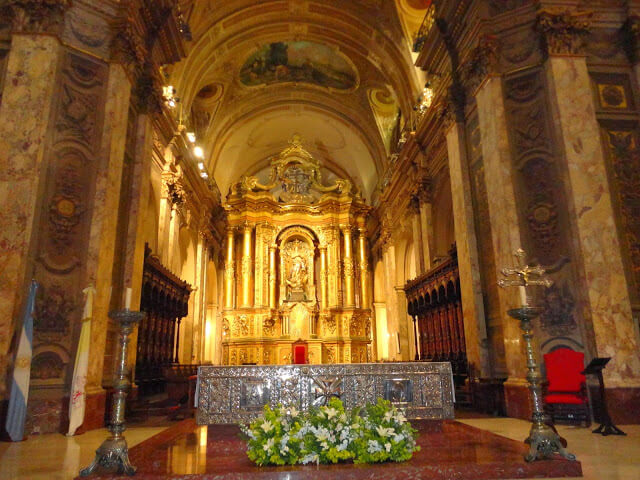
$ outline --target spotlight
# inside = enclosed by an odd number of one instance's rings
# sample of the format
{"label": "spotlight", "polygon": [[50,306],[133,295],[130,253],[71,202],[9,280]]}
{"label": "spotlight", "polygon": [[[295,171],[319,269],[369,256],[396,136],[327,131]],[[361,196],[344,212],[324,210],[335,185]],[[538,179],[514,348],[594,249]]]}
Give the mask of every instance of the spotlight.
{"label": "spotlight", "polygon": [[196,136],[194,132],[187,132],[187,138],[190,143],[195,143],[196,141]]}
{"label": "spotlight", "polygon": [[195,146],[193,150],[194,155],[199,158],[204,158],[204,150],[199,146]]}

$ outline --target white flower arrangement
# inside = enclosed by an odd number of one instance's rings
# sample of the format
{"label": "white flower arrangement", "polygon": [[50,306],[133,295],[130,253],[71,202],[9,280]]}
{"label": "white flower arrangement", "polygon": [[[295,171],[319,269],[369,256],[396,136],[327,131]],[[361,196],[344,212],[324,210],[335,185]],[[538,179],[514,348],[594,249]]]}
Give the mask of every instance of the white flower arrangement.
{"label": "white flower arrangement", "polygon": [[361,413],[360,409],[345,411],[343,404],[338,398],[332,398],[327,406],[313,409],[303,414],[294,407],[285,408],[281,407],[273,408],[265,406],[263,416],[247,426],[240,427],[247,438],[248,447],[247,452],[250,459],[259,465],[272,465],[320,463],[336,463],[340,461],[352,461],[356,463],[369,463],[389,461],[407,461],[419,448],[416,444],[416,433],[402,412],[388,402],[380,399],[376,405],[367,405]]}

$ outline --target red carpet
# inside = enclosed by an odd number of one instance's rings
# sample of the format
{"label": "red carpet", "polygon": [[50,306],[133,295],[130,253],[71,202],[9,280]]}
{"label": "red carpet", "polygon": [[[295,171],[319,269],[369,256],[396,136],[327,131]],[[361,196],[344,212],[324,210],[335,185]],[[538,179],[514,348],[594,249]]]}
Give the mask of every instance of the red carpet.
{"label": "red carpet", "polygon": [[[401,480],[426,478],[438,480],[537,478],[562,477],[574,477],[582,475],[580,462],[570,462],[560,458],[527,464],[522,458],[528,447],[522,443],[453,421],[415,421],[411,423],[420,431],[419,442],[421,449],[410,462],[373,465],[359,465],[345,464],[325,466],[257,467],[248,460],[245,453],[245,444],[239,437],[239,428],[233,425],[217,425],[199,428],[190,418],[130,449],[131,463],[138,468],[135,479],[182,479],[186,480],[239,479],[276,479],[289,480],[322,478],[343,480],[378,479]],[[128,478],[104,474],[89,478]]]}

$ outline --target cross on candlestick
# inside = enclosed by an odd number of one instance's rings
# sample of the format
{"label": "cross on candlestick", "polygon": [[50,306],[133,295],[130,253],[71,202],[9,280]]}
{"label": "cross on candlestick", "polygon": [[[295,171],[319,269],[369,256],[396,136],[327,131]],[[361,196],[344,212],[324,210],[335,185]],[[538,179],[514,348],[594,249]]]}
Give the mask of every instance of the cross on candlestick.
{"label": "cross on candlestick", "polygon": [[526,263],[526,253],[520,248],[513,254],[517,259],[518,266],[510,268],[506,267],[501,270],[502,275],[506,278],[498,280],[498,285],[503,288],[512,286],[516,286],[520,287],[520,299],[523,305],[528,305],[527,287],[531,285],[541,285],[548,288],[553,284],[552,280],[546,276],[546,270],[540,266],[531,266]]}

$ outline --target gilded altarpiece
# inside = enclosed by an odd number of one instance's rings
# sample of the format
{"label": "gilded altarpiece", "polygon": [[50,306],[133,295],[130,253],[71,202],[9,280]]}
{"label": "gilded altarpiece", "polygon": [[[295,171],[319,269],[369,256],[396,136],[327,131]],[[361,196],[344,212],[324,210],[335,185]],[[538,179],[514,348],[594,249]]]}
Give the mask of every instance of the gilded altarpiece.
{"label": "gilded altarpiece", "polygon": [[294,136],[288,147],[272,160],[268,180],[263,182],[259,176],[244,176],[232,188],[225,205],[228,221],[225,267],[225,284],[223,322],[223,364],[358,363],[372,360],[369,348],[372,338],[369,281],[370,273],[365,221],[370,209],[349,180],[337,179],[329,186],[323,182],[320,163],[303,147],[299,137]]}

